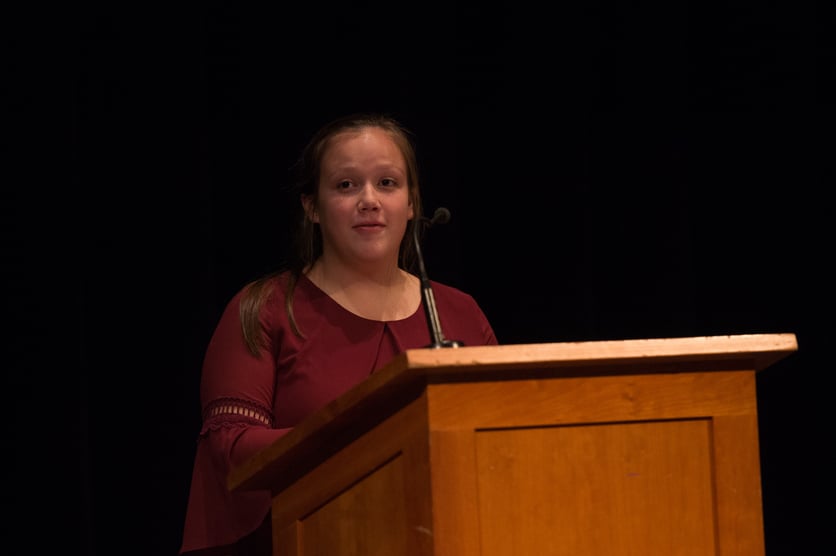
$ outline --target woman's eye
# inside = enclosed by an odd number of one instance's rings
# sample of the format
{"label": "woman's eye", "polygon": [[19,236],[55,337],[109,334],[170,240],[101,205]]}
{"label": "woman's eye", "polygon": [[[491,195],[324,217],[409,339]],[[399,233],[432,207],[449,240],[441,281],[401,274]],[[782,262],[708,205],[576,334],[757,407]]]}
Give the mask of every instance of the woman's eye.
{"label": "woman's eye", "polygon": [[337,184],[337,188],[340,189],[347,189],[351,187],[351,182],[347,180],[343,180]]}
{"label": "woman's eye", "polygon": [[396,181],[390,178],[385,178],[380,181],[382,186],[387,187],[395,186],[396,185]]}

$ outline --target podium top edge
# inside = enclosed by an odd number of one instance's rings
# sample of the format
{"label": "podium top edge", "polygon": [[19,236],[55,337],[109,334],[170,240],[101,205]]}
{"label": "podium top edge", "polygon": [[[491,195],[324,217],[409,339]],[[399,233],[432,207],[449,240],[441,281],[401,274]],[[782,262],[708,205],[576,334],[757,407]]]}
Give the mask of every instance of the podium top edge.
{"label": "podium top edge", "polygon": [[760,370],[798,350],[797,337],[792,333],[772,334],[751,334],[638,339],[516,344],[504,344],[489,346],[468,346],[453,348],[423,348],[406,350],[403,355],[407,367],[414,368],[461,366],[479,364],[518,364],[570,363],[588,360],[595,361],[675,358],[682,361],[691,358],[754,358],[756,370]]}

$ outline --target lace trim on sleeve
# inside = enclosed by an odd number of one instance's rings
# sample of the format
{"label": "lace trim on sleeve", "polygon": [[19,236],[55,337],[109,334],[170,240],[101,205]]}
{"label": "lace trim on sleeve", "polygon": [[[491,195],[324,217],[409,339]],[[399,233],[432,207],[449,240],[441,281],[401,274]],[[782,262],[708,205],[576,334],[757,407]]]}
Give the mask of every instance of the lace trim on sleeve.
{"label": "lace trim on sleeve", "polygon": [[272,412],[259,404],[246,400],[231,398],[223,398],[214,400],[207,405],[203,413],[203,417],[204,425],[237,422],[241,422],[242,418],[246,420],[251,420],[271,428],[273,424]]}

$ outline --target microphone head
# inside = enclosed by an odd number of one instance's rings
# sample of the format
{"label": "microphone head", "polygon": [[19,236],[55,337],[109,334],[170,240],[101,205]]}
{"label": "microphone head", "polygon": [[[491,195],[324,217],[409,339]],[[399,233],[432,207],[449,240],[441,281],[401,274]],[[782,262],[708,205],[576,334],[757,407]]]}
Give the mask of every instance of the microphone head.
{"label": "microphone head", "polygon": [[451,214],[448,208],[442,207],[438,207],[435,211],[430,222],[431,225],[440,224],[445,224],[449,222],[451,218]]}

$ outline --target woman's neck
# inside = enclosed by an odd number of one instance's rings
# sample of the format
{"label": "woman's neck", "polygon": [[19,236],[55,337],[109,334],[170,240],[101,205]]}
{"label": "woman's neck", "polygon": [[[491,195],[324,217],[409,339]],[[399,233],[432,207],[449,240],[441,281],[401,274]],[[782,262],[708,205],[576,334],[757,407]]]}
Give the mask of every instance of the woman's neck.
{"label": "woman's neck", "polygon": [[420,288],[417,278],[395,266],[389,265],[385,268],[359,267],[346,267],[335,262],[319,259],[306,273],[307,277],[319,288],[347,310],[364,318],[383,321],[400,320],[409,316],[416,311],[420,302]]}

